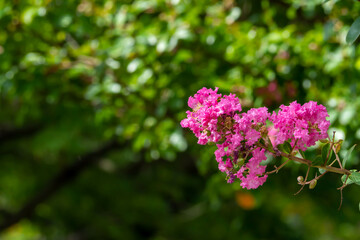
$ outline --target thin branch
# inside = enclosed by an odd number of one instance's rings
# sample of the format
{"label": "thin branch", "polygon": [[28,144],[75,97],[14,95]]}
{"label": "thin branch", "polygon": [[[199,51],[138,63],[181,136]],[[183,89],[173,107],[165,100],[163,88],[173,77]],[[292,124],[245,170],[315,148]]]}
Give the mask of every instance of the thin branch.
{"label": "thin branch", "polygon": [[311,162],[312,163],[310,160],[301,158],[294,156],[291,155],[286,153],[280,152],[280,155],[284,157],[288,158],[294,161],[305,164],[309,166],[311,166]]}
{"label": "thin branch", "polygon": [[329,172],[326,171],[320,175],[315,177],[315,178],[310,181],[308,181],[301,184],[303,185],[309,184],[314,180],[318,180],[319,179],[327,173]]}
{"label": "thin branch", "polygon": [[[309,160],[304,158],[300,158],[283,152],[280,152],[280,155],[294,161],[305,164],[312,167],[323,169],[329,172],[332,172],[345,175],[349,175],[352,173],[348,170],[343,168],[338,168],[330,166],[312,166],[312,161]],[[258,144],[260,147],[268,150],[264,145],[260,144]]]}
{"label": "thin branch", "polygon": [[291,150],[290,154],[292,154],[294,150],[295,149],[299,139],[296,139],[294,145]]}
{"label": "thin branch", "polygon": [[79,157],[78,161],[60,171],[58,175],[50,181],[50,183],[21,208],[18,212],[11,214],[4,222],[0,224],[0,232],[15,224],[21,220],[27,218],[31,216],[35,208],[41,203],[45,201],[53,195],[57,191],[68,183],[73,180],[85,169],[104,155],[110,151],[122,147],[115,141],[111,141],[106,144],[100,148],[94,151]]}
{"label": "thin branch", "polygon": [[351,175],[351,172],[348,170],[343,168],[343,169],[338,168],[330,166],[312,166],[318,168],[323,169],[329,172],[332,172],[344,175]]}
{"label": "thin branch", "polygon": [[[327,163],[330,159],[328,158],[330,158],[330,154],[334,145],[334,141],[331,141],[329,137],[328,138],[330,142],[330,147],[327,154],[326,159],[324,163],[324,165],[327,165]],[[333,152],[336,154],[336,151]],[[334,140],[334,137],[333,138]]]}
{"label": "thin branch", "polygon": [[341,208],[343,200],[343,191],[342,193],[343,189],[342,187],[340,190],[340,194],[341,198],[338,210],[338,212]]}
{"label": "thin branch", "polygon": [[[343,167],[339,158],[338,154],[336,153],[336,149],[334,145],[335,137],[335,130],[333,133],[333,139],[332,144],[330,150],[333,150],[337,161],[338,162],[341,169],[343,169]],[[330,137],[327,138],[331,141]]]}
{"label": "thin branch", "polygon": [[[308,166],[307,173],[306,174],[304,182],[305,181],[306,183],[310,169],[310,166]],[[302,190],[304,188],[305,184],[302,184],[302,186],[298,192],[293,195],[295,195],[299,194]]]}
{"label": "thin branch", "polygon": [[344,169],[338,155],[336,152],[335,146],[333,144],[332,149],[333,150],[335,154],[336,160],[338,162],[341,169]]}
{"label": "thin branch", "polygon": [[338,210],[340,210],[342,205],[343,199],[343,192],[342,192],[345,187],[349,185],[347,184],[346,183],[349,177],[349,175],[347,175],[344,182],[342,186],[337,189],[340,190],[340,197],[341,197],[339,206]]}
{"label": "thin branch", "polygon": [[271,174],[275,172],[278,173],[279,170],[287,164],[290,160],[291,159],[288,159],[278,167],[274,166],[275,168],[276,169],[269,172],[264,173],[267,175]]}
{"label": "thin branch", "polygon": [[327,166],[331,166],[338,160],[334,159],[336,160],[333,160],[333,162]]}

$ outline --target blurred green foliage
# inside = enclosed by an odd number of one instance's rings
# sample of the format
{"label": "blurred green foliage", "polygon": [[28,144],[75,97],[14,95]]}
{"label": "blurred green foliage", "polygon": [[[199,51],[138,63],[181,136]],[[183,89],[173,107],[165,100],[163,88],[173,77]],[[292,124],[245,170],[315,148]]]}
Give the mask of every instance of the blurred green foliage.
{"label": "blurred green foliage", "polygon": [[[123,146],[102,156],[97,163],[84,169],[79,176],[59,189],[47,199],[38,204],[29,218],[25,218],[3,232],[1,239],[194,239],[198,238],[219,239],[241,238],[246,239],[356,239],[360,234],[360,224],[358,208],[360,192],[357,186],[345,188],[342,210],[338,211],[340,178],[334,174],[322,178],[314,190],[304,190],[300,195],[292,196],[300,188],[296,183],[297,176],[303,175],[306,169],[298,164],[291,165],[276,175],[270,177],[263,187],[254,191],[243,191],[237,184],[229,185],[217,170],[212,148],[197,145],[195,137],[187,131],[182,130],[179,123],[185,116],[187,98],[203,87],[219,87],[222,93],[236,92],[244,108],[266,106],[271,110],[295,100],[302,103],[313,99],[328,107],[332,128],[339,138],[345,139],[340,155],[344,157],[348,148],[360,140],[360,84],[360,48],[357,41],[350,46],[345,40],[349,27],[359,15],[360,3],[355,1],[289,0],[196,0],[80,0],[0,0],[0,223],[8,221],[8,214],[15,213],[34,196],[38,194],[59,171],[79,160],[79,156],[98,148],[115,138]],[[347,163],[347,168],[359,168],[359,151],[356,147]]]}

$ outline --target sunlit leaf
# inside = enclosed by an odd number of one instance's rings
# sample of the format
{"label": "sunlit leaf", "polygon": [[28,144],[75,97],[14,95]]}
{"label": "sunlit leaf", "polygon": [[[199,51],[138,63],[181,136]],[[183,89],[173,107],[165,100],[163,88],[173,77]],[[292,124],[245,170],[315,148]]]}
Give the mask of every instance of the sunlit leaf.
{"label": "sunlit leaf", "polygon": [[358,17],[353,23],[350,28],[347,34],[346,38],[346,42],[350,44],[354,43],[356,39],[357,39],[360,34],[360,17]]}
{"label": "sunlit leaf", "polygon": [[360,172],[353,172],[349,177],[349,179],[355,183],[355,184],[360,185]]}
{"label": "sunlit leaf", "polygon": [[348,151],[346,155],[343,160],[342,165],[345,169],[346,162],[349,158],[352,152],[356,146],[358,144],[354,144]]}

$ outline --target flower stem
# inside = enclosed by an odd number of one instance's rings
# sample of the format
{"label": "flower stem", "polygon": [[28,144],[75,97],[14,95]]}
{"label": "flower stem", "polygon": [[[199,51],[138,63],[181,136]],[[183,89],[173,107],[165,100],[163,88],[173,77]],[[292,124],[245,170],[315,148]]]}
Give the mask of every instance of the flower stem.
{"label": "flower stem", "polygon": [[326,170],[328,172],[332,172],[345,175],[349,175],[352,173],[348,170],[343,168],[338,168],[330,166],[313,166],[311,161],[307,159],[300,158],[292,155],[281,152],[281,156],[283,156],[297,162],[303,163],[311,167],[313,167]]}
{"label": "flower stem", "polygon": [[[293,161],[305,164],[310,167],[314,167],[316,168],[323,169],[328,172],[331,172],[346,175],[351,175],[351,172],[348,170],[343,168],[339,168],[330,166],[316,166],[312,165],[312,161],[307,159],[297,157],[290,154],[279,151],[280,155]],[[267,147],[261,144],[259,146],[271,152],[271,150]]]}

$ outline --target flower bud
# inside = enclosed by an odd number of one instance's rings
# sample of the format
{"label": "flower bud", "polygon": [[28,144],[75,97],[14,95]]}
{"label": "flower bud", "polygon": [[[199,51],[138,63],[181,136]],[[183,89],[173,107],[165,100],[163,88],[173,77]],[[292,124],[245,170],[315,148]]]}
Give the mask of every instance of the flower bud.
{"label": "flower bud", "polygon": [[261,126],[260,130],[261,136],[265,138],[267,136],[268,132],[267,128],[265,127],[267,126],[262,125],[264,126]]}
{"label": "flower bud", "polygon": [[314,189],[317,183],[317,180],[315,179],[311,181],[309,185],[309,189]]}
{"label": "flower bud", "polygon": [[304,180],[303,176],[298,176],[297,179],[298,183],[302,183]]}
{"label": "flower bud", "polygon": [[233,125],[232,118],[230,117],[226,117],[225,122],[225,127],[228,129],[232,129]]}
{"label": "flower bud", "polygon": [[339,141],[338,141],[334,144],[335,148],[335,152],[338,153],[340,151],[343,141],[341,138]]}
{"label": "flower bud", "polygon": [[240,167],[244,164],[245,160],[243,158],[239,158],[237,161],[237,165]]}

